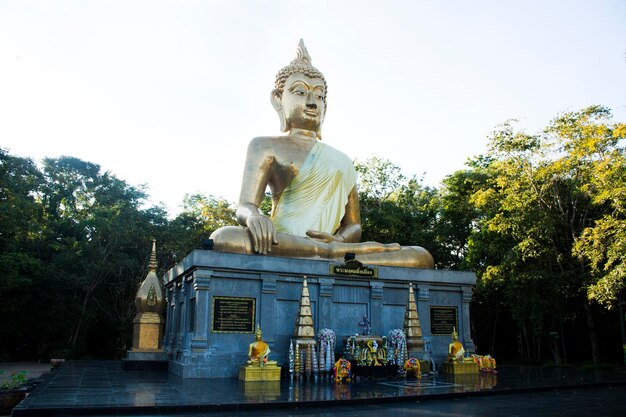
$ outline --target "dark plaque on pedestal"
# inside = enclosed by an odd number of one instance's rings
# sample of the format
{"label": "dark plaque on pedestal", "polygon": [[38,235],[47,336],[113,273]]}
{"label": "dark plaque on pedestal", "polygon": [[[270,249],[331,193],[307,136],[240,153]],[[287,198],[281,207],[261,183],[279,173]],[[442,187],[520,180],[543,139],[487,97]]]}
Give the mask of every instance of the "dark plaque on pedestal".
{"label": "dark plaque on pedestal", "polygon": [[329,264],[329,275],[339,275],[356,277],[367,278],[378,278],[378,268],[372,267],[366,267],[360,262],[354,259],[348,261],[344,264]]}
{"label": "dark plaque on pedestal", "polygon": [[227,297],[213,296],[212,315],[213,320],[212,329],[214,333],[253,333],[255,321],[255,298]]}
{"label": "dark plaque on pedestal", "polygon": [[451,335],[455,328],[458,332],[457,306],[430,306],[430,320],[431,334],[435,336]]}

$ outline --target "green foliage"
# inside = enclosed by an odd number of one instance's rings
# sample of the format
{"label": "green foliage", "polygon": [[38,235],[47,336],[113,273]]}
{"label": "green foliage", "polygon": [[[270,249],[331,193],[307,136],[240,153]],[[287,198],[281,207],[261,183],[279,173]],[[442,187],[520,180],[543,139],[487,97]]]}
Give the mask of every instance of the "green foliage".
{"label": "green foliage", "polygon": [[356,163],[355,168],[358,174],[358,185],[362,226],[363,230],[362,240],[366,241],[391,242],[396,242],[403,245],[414,245],[419,244],[434,253],[438,250],[435,234],[435,228],[437,212],[437,190],[424,186],[421,180],[415,177],[409,179],[401,173],[401,169],[389,161],[376,158],[372,158],[363,163]]}
{"label": "green foliage", "polygon": [[167,269],[179,261],[193,249],[199,247],[203,238],[208,238],[213,231],[224,226],[237,224],[233,204],[221,198],[199,194],[184,196],[183,210],[176,218],[169,223],[163,232],[162,242],[167,246],[165,251],[170,257],[163,264]]}
{"label": "green foliage", "polygon": [[402,187],[406,185],[407,179],[401,172],[401,169],[390,161],[374,157],[369,159],[364,163],[355,163],[355,169],[358,175],[358,188],[360,197],[367,197],[382,202],[388,199]]}
{"label": "green foliage", "polygon": [[[594,206],[603,214],[579,236],[573,249],[574,254],[590,263],[593,282],[588,287],[588,298],[612,309],[618,302],[626,284],[626,154],[624,146],[626,135],[626,123],[612,124],[602,123],[611,116],[606,109],[598,108],[596,113],[588,111],[580,116],[586,122],[576,129],[566,129],[571,139],[567,144],[589,168],[592,173],[583,191],[589,195]],[[565,124],[561,120],[559,125]]]}
{"label": "green foliage", "polygon": [[[12,372],[8,380],[2,377],[2,382],[0,385],[0,389],[13,390],[23,385],[27,381],[26,377],[29,372],[25,370],[22,370],[18,372]],[[4,370],[0,370],[0,377],[6,372]]]}
{"label": "green foliage", "polygon": [[269,192],[266,192],[262,201],[259,207],[259,210],[264,214],[270,217],[273,210],[273,203],[271,195]]}
{"label": "green foliage", "polygon": [[70,157],[44,159],[41,172],[30,160],[14,157],[2,150],[0,175],[1,187],[0,214],[3,218],[0,236],[0,258],[7,270],[2,276],[0,313],[4,318],[0,331],[3,351],[17,357],[42,357],[59,348],[67,349],[77,355],[88,350],[95,354],[110,355],[116,350],[124,349],[133,316],[132,303],[138,282],[145,276],[151,237],[157,235],[157,225],[167,224],[165,213],[154,209],[143,209],[145,193],[110,174],[101,172],[98,165]]}
{"label": "green foliage", "polygon": [[478,212],[475,230],[469,239],[468,265],[476,270],[480,279],[478,296],[503,298],[525,341],[525,355],[539,359],[541,342],[549,330],[582,315],[587,323],[594,361],[598,360],[598,344],[594,326],[594,315],[587,302],[587,298],[609,305],[616,300],[624,282],[624,244],[619,207],[624,204],[624,154],[618,143],[624,134],[623,124],[609,124],[610,112],[605,107],[593,106],[581,110],[558,115],[541,134],[531,135],[515,130],[513,123],[508,122],[492,135],[486,164],[475,166],[472,172],[486,174],[486,180],[475,190],[468,200]]}

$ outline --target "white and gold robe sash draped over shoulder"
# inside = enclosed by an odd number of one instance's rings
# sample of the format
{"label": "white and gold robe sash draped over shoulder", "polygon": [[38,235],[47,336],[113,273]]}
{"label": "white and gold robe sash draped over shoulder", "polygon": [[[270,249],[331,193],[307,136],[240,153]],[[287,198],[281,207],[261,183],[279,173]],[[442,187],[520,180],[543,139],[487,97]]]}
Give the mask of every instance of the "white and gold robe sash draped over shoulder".
{"label": "white and gold robe sash draped over shoulder", "polygon": [[308,229],[333,234],[340,226],[341,221],[345,214],[345,209],[349,195],[356,183],[356,174],[352,161],[343,153],[327,145],[317,142],[313,147],[302,165],[298,173],[282,193],[272,215],[272,220],[278,232],[299,236],[305,236]]}

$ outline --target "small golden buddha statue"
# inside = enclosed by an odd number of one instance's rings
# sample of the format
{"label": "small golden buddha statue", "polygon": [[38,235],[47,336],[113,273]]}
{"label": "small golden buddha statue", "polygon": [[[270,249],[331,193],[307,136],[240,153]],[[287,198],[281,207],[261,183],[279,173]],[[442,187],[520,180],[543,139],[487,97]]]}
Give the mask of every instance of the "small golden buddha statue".
{"label": "small golden buddha statue", "polygon": [[262,340],[262,333],[259,325],[258,324],[255,333],[255,341],[249,345],[249,349],[248,354],[249,359],[247,362],[248,365],[256,365],[260,366],[269,365],[274,365],[277,363],[274,361],[268,361],[268,356],[271,351],[267,343]]}
{"label": "small golden buddha statue", "polygon": [[[430,253],[423,248],[416,246],[401,247],[397,244],[383,244],[375,242],[360,242],[361,231],[359,203],[356,185],[356,173],[351,159],[341,152],[321,142],[321,128],[326,112],[327,84],[321,72],[311,65],[311,59],[301,39],[296,58],[278,73],[271,101],[280,118],[281,130],[289,133],[285,136],[257,137],[249,143],[240,196],[236,214],[241,227],[231,226],[218,229],[211,236],[216,251],[300,258],[343,260],[346,253],[353,252],[361,263],[423,268],[434,268],[434,262]],[[268,186],[271,191],[273,204],[271,217],[266,216],[258,210]]]}
{"label": "small golden buddha statue", "polygon": [[458,340],[458,334],[455,328],[453,328],[452,337],[452,341],[449,345],[449,349],[448,360],[450,362],[458,362],[460,363],[464,361],[465,350],[462,344]]}

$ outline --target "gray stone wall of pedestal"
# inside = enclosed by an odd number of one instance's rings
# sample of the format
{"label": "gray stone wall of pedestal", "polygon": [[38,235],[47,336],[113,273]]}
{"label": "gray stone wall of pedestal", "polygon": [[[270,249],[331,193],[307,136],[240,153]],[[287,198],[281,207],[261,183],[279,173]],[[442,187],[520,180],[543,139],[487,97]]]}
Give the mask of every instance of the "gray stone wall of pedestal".
{"label": "gray stone wall of pedestal", "polygon": [[167,306],[165,332],[163,345],[170,358],[169,369],[175,374],[187,378],[237,377],[238,368],[247,360],[248,345],[255,339],[252,333],[214,333],[212,329],[213,297],[242,297],[255,299],[254,328],[259,323],[263,332],[263,339],[271,348],[270,360],[276,360],[282,367],[287,365],[289,341],[292,337],[303,278],[307,276],[314,323],[316,333],[323,328],[332,328],[337,334],[337,355],[343,350],[343,337],[359,333],[358,323],[363,315],[367,315],[371,323],[373,334],[386,335],[391,329],[402,328],[408,296],[408,283],[412,283],[416,292],[417,305],[423,336],[429,338],[432,346],[431,356],[437,363],[446,360],[450,336],[432,335],[430,331],[430,306],[456,307],[459,338],[469,353],[475,349],[470,333],[469,305],[476,278],[472,272],[416,269],[394,267],[372,266],[378,269],[378,278],[348,277],[330,274],[331,261],[220,253],[208,250],[195,250],[164,275]]}

